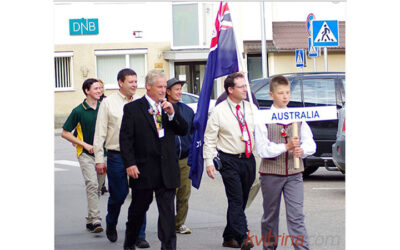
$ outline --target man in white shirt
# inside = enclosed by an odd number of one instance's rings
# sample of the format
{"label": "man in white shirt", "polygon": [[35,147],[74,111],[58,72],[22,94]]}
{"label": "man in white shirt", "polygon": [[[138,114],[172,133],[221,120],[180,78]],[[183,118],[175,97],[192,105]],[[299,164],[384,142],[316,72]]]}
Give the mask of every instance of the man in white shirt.
{"label": "man in white shirt", "polygon": [[[109,186],[109,200],[108,200],[106,221],[107,225],[106,232],[107,238],[112,242],[116,242],[118,237],[116,227],[121,207],[124,202],[126,197],[129,192],[127,176],[126,170],[123,164],[120,152],[119,136],[123,113],[123,109],[124,105],[134,100],[134,95],[137,88],[137,73],[131,69],[127,68],[121,70],[118,74],[117,79],[120,88],[118,92],[114,93],[103,100],[100,106],[97,117],[94,141],[94,149],[96,166],[97,172],[104,172],[106,168],[103,145],[107,151],[107,174]],[[149,244],[145,239],[145,233],[146,221],[144,219],[136,245],[138,248],[149,248]]]}
{"label": "man in white shirt", "polygon": [[253,113],[249,102],[245,101],[247,94],[247,87],[244,76],[240,73],[234,73],[225,78],[224,87],[228,95],[227,99],[216,106],[207,123],[204,139],[203,155],[207,169],[207,173],[210,178],[214,179],[216,171],[213,161],[217,154],[223,166],[219,170],[223,180],[228,200],[227,223],[223,235],[223,247],[250,249],[254,245],[245,243],[248,230],[246,216],[244,212],[248,198],[250,189],[255,179],[256,162],[252,152],[254,145],[254,136]]}

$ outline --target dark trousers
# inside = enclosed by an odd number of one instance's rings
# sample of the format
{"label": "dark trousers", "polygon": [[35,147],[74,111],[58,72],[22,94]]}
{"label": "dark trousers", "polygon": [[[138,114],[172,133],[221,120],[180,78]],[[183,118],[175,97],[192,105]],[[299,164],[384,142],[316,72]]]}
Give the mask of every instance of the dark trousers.
{"label": "dark trousers", "polygon": [[[107,174],[109,189],[109,197],[107,206],[107,210],[106,223],[112,227],[116,227],[121,208],[129,191],[127,175],[125,167],[124,167],[120,153],[115,151],[108,151],[107,156]],[[146,220],[144,219],[143,225],[141,229],[139,237],[141,238],[145,238],[145,234]]]}
{"label": "dark trousers", "polygon": [[154,190],[159,213],[158,224],[158,237],[161,242],[161,250],[167,250],[176,249],[175,213],[175,207],[174,203],[175,195],[175,189],[160,188],[155,190],[151,189],[146,189],[142,190],[138,189],[132,189],[132,200],[128,212],[128,220],[126,224],[126,228],[124,246],[133,246],[137,238],[146,213],[153,199],[153,192]]}
{"label": "dark trousers", "polygon": [[222,177],[228,202],[227,219],[227,223],[223,235],[224,240],[229,241],[227,240],[235,239],[240,243],[246,238],[248,229],[246,216],[244,211],[246,206],[250,189],[255,179],[256,164],[254,156],[252,155],[248,158],[239,158],[236,156],[226,154],[220,151],[219,156],[221,160],[222,166],[220,173]]}

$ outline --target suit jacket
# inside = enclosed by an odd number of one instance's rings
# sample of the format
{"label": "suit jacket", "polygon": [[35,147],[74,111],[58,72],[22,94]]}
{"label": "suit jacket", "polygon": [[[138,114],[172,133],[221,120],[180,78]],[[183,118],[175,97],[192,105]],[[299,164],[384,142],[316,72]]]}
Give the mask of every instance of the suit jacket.
{"label": "suit jacket", "polygon": [[150,105],[145,96],[124,106],[124,111],[119,138],[121,155],[126,168],[136,164],[140,173],[138,179],[129,178],[129,183],[132,188],[143,189],[154,189],[164,187],[170,189],[180,187],[180,173],[177,156],[175,150],[175,135],[185,135],[188,129],[188,125],[179,113],[179,108],[174,104],[175,114],[173,120],[169,122],[168,115],[162,110],[162,123],[165,133],[163,138],[159,138],[153,116],[149,112]]}

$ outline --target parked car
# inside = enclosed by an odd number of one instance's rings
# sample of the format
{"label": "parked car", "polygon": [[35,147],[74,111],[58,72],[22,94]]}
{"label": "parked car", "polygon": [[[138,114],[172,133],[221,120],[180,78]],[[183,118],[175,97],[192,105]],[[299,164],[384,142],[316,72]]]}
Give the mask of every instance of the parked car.
{"label": "parked car", "polygon": [[[194,113],[196,113],[197,109],[197,105],[199,98],[199,96],[194,94],[188,93],[182,93],[181,99],[180,101],[186,104],[191,108],[193,109]],[[211,113],[215,105],[216,100],[212,99],[210,100],[209,109],[209,114]]]}
{"label": "parked car", "polygon": [[[287,77],[291,85],[291,99],[288,107],[334,106],[338,109],[342,108],[345,101],[345,72],[312,72],[310,73],[295,73],[281,74]],[[317,170],[320,166],[324,166],[329,170],[337,170],[332,159],[332,145],[335,141],[338,127],[338,119],[327,121],[314,121],[308,122],[317,145],[316,153],[304,159],[304,165],[305,167],[304,176],[308,176]],[[272,104],[272,101],[269,95],[269,81],[272,77],[252,80],[253,91],[260,106],[260,109],[269,109]]]}
{"label": "parked car", "polygon": [[344,107],[338,111],[338,115],[339,121],[337,134],[336,138],[336,142],[332,145],[332,153],[333,161],[336,167],[344,174],[345,172],[345,107]]}

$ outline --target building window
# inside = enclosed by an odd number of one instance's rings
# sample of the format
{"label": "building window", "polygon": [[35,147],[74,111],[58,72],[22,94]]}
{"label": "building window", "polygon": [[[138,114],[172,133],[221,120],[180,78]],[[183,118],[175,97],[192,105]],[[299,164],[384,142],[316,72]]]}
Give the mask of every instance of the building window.
{"label": "building window", "polygon": [[199,28],[198,7],[198,3],[193,4],[176,4],[172,6],[173,18],[173,38],[174,46],[199,46]]}
{"label": "building window", "polygon": [[95,50],[96,60],[96,77],[102,80],[105,84],[105,89],[119,89],[117,78],[118,73],[121,69],[126,68],[131,68],[137,73],[138,85],[139,88],[145,88],[145,76],[147,72],[147,49],[133,49],[129,50]]}
{"label": "building window", "polygon": [[263,77],[262,70],[262,59],[260,55],[253,55],[249,54],[251,55],[247,55],[247,63],[248,75],[249,81],[251,81],[255,79],[261,78]]}
{"label": "building window", "polygon": [[72,59],[73,53],[71,52],[56,52],[54,56],[55,82],[55,91],[58,91],[73,90],[72,71]]}
{"label": "building window", "polygon": [[172,47],[180,49],[183,48],[208,48],[210,43],[215,17],[213,10],[213,3],[173,3],[172,8],[173,42]]}

